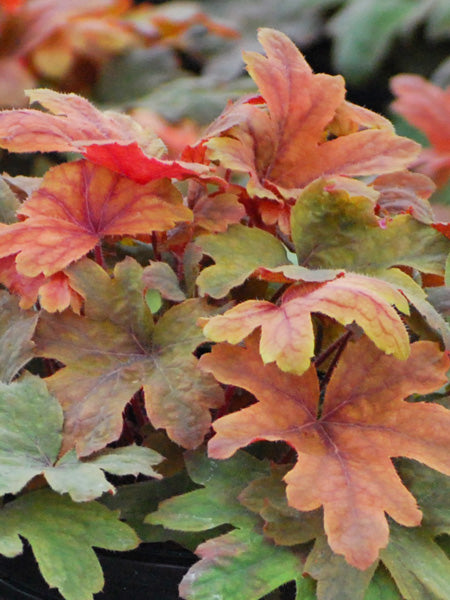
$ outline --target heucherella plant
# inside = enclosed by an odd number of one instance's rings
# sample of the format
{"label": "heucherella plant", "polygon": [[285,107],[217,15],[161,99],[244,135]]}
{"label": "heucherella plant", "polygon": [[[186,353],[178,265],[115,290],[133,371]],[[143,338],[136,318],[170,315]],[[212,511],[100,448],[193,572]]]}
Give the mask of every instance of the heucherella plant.
{"label": "heucherella plant", "polygon": [[[450,330],[435,298],[446,298],[445,267],[450,248],[445,225],[436,223],[428,200],[435,187],[426,175],[407,170],[420,153],[420,145],[396,134],[388,119],[347,101],[343,77],[314,73],[293,43],[277,30],[261,29],[258,36],[265,53],[248,52],[243,56],[258,90],[230,105],[179,158],[167,159],[162,141],[124,114],[100,111],[82,97],[43,89],[28,91],[29,100],[41,106],[0,112],[0,145],[11,152],[61,152],[66,161],[48,170],[42,179],[3,175],[1,182],[0,274],[2,311],[0,317],[0,488],[4,499],[0,512],[0,553],[11,557],[22,553],[21,536],[29,540],[44,578],[68,600],[86,600],[102,589],[104,581],[93,547],[126,551],[141,543],[171,539],[195,550],[199,559],[181,581],[180,596],[186,600],[258,600],[288,582],[295,582],[297,600],[372,600],[376,598],[446,600],[450,588],[449,535],[450,413],[447,408]],[[133,484],[123,475],[141,475]],[[429,285],[441,292],[429,296]]]}

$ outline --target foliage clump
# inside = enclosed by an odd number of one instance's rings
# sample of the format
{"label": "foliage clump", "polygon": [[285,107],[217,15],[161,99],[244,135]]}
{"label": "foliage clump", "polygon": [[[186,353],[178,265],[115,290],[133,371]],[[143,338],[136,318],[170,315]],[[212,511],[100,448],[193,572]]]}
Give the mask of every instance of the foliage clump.
{"label": "foliage clump", "polygon": [[[347,101],[343,77],[314,73],[292,41],[278,30],[262,28],[258,38],[266,54],[251,51],[243,56],[258,89],[230,104],[206,130],[178,156],[168,157],[161,139],[128,116],[112,111],[102,112],[80,96],[40,88],[27,94],[41,106],[0,112],[0,145],[11,152],[63,152],[66,160],[48,170],[42,179],[3,175],[1,186],[0,271],[2,315],[0,322],[1,388],[0,469],[4,502],[0,512],[0,553],[12,557],[22,552],[21,535],[29,540],[45,579],[69,600],[91,598],[104,584],[92,546],[121,550],[154,540],[173,539],[195,550],[200,559],[183,578],[179,594],[187,600],[216,597],[256,600],[289,581],[295,581],[298,599],[329,599],[333,589],[343,589],[340,598],[369,599],[381,588],[396,598],[444,600],[450,585],[445,535],[450,533],[444,492],[450,472],[450,413],[447,408],[450,331],[441,307],[448,291],[449,226],[435,221],[429,200],[435,185],[424,175],[408,169],[422,151],[418,143],[397,134],[388,119]],[[126,485],[121,477],[140,474],[140,481]],[[73,556],[59,552],[69,537]],[[190,475],[189,490],[181,473]]]}

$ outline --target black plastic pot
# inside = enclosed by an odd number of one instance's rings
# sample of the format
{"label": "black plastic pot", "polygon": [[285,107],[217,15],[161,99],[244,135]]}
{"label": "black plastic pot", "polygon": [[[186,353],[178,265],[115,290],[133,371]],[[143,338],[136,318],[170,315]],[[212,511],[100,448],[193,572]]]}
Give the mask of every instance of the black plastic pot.
{"label": "black plastic pot", "polygon": [[[169,543],[170,544],[143,544],[136,550],[124,553],[101,551],[97,553],[103,569],[105,578],[105,589],[96,596],[101,600],[179,600],[178,585],[190,566],[196,559],[193,554]],[[54,589],[50,589],[42,577],[30,548],[26,546],[24,554],[10,560],[0,555],[0,600],[62,600],[62,596]]]}

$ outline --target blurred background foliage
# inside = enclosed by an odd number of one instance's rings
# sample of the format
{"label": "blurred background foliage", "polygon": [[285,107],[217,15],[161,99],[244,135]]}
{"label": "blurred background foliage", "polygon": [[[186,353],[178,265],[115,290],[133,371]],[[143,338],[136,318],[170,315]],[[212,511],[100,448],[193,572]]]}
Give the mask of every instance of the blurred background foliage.
{"label": "blurred background foliage", "polygon": [[[258,27],[269,26],[285,32],[300,48],[315,71],[342,74],[347,79],[348,99],[391,117],[399,132],[426,143],[425,136],[388,110],[392,97],[389,90],[389,78],[403,72],[420,74],[443,87],[450,83],[450,0],[278,0],[212,0],[149,2],[132,2],[128,0],[0,0],[0,104],[3,108],[26,105],[23,88],[46,87],[85,95],[102,107],[126,110],[161,135],[173,155],[198,137],[202,128],[219,114],[227,102],[253,90],[253,84],[245,72],[242,50],[260,50],[255,35]],[[16,158],[3,169],[24,172],[23,158]]]}

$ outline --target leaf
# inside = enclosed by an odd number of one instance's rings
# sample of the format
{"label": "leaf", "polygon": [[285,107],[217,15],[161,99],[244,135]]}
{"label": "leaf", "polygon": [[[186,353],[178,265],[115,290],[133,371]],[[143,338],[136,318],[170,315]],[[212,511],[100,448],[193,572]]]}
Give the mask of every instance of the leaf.
{"label": "leaf", "polygon": [[204,235],[197,238],[195,243],[202,249],[203,253],[213,258],[215,265],[204,268],[197,279],[197,283],[201,295],[208,295],[214,298],[220,298],[224,296],[233,288],[241,284],[259,267],[276,267],[288,263],[285,249],[281,242],[269,233],[257,228],[249,228],[243,225],[238,224],[230,226],[226,232],[213,235]]}
{"label": "leaf", "polygon": [[6,383],[10,383],[15,376],[27,363],[33,356],[33,342],[31,341],[38,318],[38,313],[31,311],[26,311],[19,308],[17,300],[7,292],[3,290],[0,293],[0,381]]}
{"label": "leaf", "polygon": [[227,598],[227,600],[257,600],[286,582],[297,578],[301,569],[301,562],[294,554],[285,549],[272,546],[261,536],[248,529],[236,530],[202,544],[195,551],[202,559],[192,567],[184,577],[179,587],[181,597],[187,600],[209,600],[213,598]]}
{"label": "leaf", "polygon": [[265,520],[264,531],[265,535],[273,540],[278,545],[292,546],[308,542],[323,534],[322,516],[320,510],[305,512],[301,512],[288,505],[286,494],[286,485],[282,478],[291,467],[286,465],[271,465],[271,475],[255,479],[239,494],[239,500],[246,508],[258,513]]}
{"label": "leaf", "polygon": [[339,268],[368,274],[397,265],[410,266],[424,272],[442,274],[446,257],[450,250],[450,243],[431,227],[419,222],[408,214],[396,215],[384,222],[374,215],[374,202],[364,192],[364,185],[350,187],[341,179],[335,178],[331,180],[318,180],[303,190],[292,211],[291,219],[292,237],[296,248],[299,264],[311,268]]}
{"label": "leaf", "polygon": [[376,572],[370,583],[365,596],[364,595],[364,600],[404,600],[400,595],[400,594],[392,579],[384,568],[379,568]]}
{"label": "leaf", "polygon": [[160,503],[157,512],[149,514],[145,519],[145,523],[159,524],[171,529],[178,529],[186,531],[200,531],[207,530],[222,524],[231,524],[237,527],[252,527],[259,520],[239,502],[238,495],[247,486],[251,480],[269,474],[268,465],[244,452],[238,452],[232,457],[225,461],[217,461],[210,459],[200,451],[195,451],[187,454],[185,458],[187,470],[191,479],[196,483],[205,487],[184,494],[175,496]]}
{"label": "leaf", "polygon": [[144,523],[144,519],[149,512],[157,510],[159,502],[174,495],[183,493],[196,487],[189,478],[185,469],[172,476],[158,480],[142,481],[136,483],[120,486],[114,495],[104,495],[99,501],[111,510],[119,510],[122,519],[126,522],[135,530],[142,542],[157,542],[171,540],[177,542],[193,551],[198,544],[212,535],[217,535],[217,529],[211,530],[208,535],[189,532],[177,531],[160,526]]}
{"label": "leaf", "polygon": [[197,446],[210,427],[210,408],[219,406],[222,401],[222,393],[217,383],[197,369],[197,360],[192,353],[205,339],[196,322],[199,317],[215,314],[201,299],[191,299],[169,309],[153,327],[151,314],[145,302],[141,268],[133,259],[129,258],[115,266],[113,280],[94,262],[87,260],[74,264],[68,272],[72,285],[85,299],[85,317],[66,312],[57,317],[44,315],[37,330],[37,354],[55,358],[67,365],[46,380],[50,390],[58,399],[64,409],[65,423],[64,452],[75,446],[79,456],[86,456],[118,438],[122,429],[122,412],[125,405],[139,388],[144,387],[147,415],[155,428],[164,427],[175,442],[189,448]]}
{"label": "leaf", "polygon": [[319,536],[316,541],[313,548],[310,553],[304,567],[305,572],[317,580],[317,596],[318,600],[364,600],[366,591],[373,576],[377,566],[376,562],[367,569],[362,571],[353,567],[346,562],[343,557],[333,553],[327,543],[325,536]]}
{"label": "leaf", "polygon": [[120,475],[141,473],[152,476],[158,477],[151,467],[161,461],[162,456],[147,448],[132,446],[115,449],[110,449],[99,455],[91,457],[85,462],[80,462],[72,451],[57,462],[62,440],[63,414],[58,401],[49,394],[44,381],[38,377],[28,374],[10,385],[0,384],[0,475],[0,494],[17,493],[35,476],[43,474],[52,488],[60,493],[68,492],[74,501],[88,501],[100,496],[105,492],[114,492],[114,488],[105,478],[103,470]]}
{"label": "leaf", "polygon": [[418,75],[409,75],[403,74],[395,76],[391,81],[391,88],[396,97],[391,107],[396,112],[403,116],[409,122],[423,132],[429,140],[431,147],[423,150],[418,160],[422,172],[430,176],[438,186],[444,186],[450,175],[450,87],[444,90],[426,80]]}
{"label": "leaf", "polygon": [[97,109],[87,100],[75,94],[65,94],[47,89],[34,89],[26,92],[31,102],[37,102],[49,112],[34,109],[13,109],[0,112],[0,146],[12,152],[80,152],[92,162],[111,169],[139,183],[145,183],[162,178],[176,177],[180,179],[191,176],[207,174],[208,170],[205,166],[161,159],[166,149],[161,140],[140,125],[129,116],[111,111],[102,112]]}
{"label": "leaf", "polygon": [[366,129],[327,140],[327,128],[345,99],[344,81],[341,77],[313,73],[303,56],[284,33],[262,27],[258,37],[268,57],[252,52],[243,53],[247,68],[265,101],[266,107],[242,103],[230,109],[241,115],[241,121],[227,132],[206,142],[210,159],[219,161],[224,167],[250,174],[250,180],[247,189],[249,195],[281,201],[279,197],[292,198],[298,190],[320,176],[343,175],[351,177],[396,171],[406,167],[419,152],[419,146],[410,140],[396,136],[391,128]]}
{"label": "leaf", "polygon": [[370,185],[381,194],[377,201],[380,216],[406,213],[411,215],[417,220],[423,223],[428,224],[432,223],[434,219],[433,211],[428,199],[434,191],[435,187],[432,181],[427,177],[419,173],[404,171],[403,172],[391,173],[378,176]]}
{"label": "leaf", "polygon": [[129,526],[119,521],[117,513],[112,512],[97,502],[83,503],[74,503],[66,496],[61,496],[49,490],[41,490],[29,493],[9,503],[0,510],[0,551],[8,556],[15,556],[21,552],[22,544],[18,536],[24,536],[30,543],[41,572],[50,587],[56,587],[66,600],[93,600],[93,594],[102,590],[104,583],[101,567],[93,550],[93,546],[110,550],[128,550],[136,547],[139,542],[137,536]]}
{"label": "leaf", "polygon": [[165,149],[161,141],[150,132],[146,131],[135,121],[126,115],[109,111],[103,113],[96,108],[86,99],[73,93],[67,94],[44,88],[25,91],[31,103],[39,103],[47,112],[35,109],[15,109],[0,112],[0,145],[12,152],[79,152],[82,147],[94,143],[107,142],[130,143],[137,142],[150,154],[160,156]]}
{"label": "leaf", "polygon": [[[442,311],[438,312],[430,301],[429,294],[423,289],[410,277],[400,269],[392,268],[377,274],[380,278],[392,284],[403,293],[408,300],[420,313],[426,320],[430,327],[437,331],[442,338],[446,349],[450,349],[450,327],[442,315]],[[445,288],[436,288],[440,290]]]}
{"label": "leaf", "polygon": [[33,477],[43,472],[47,467],[51,467],[56,460],[61,444],[61,434],[63,418],[61,409],[57,401],[48,393],[45,383],[38,377],[27,374],[18,381],[8,385],[0,383],[0,472],[1,476],[0,495],[19,492]]}
{"label": "leaf", "polygon": [[365,337],[347,347],[328,385],[323,403],[319,411],[319,382],[313,366],[301,376],[282,372],[274,365],[264,365],[259,355],[257,342],[254,336],[246,341],[246,348],[224,344],[216,345],[210,354],[202,356],[200,364],[203,370],[214,374],[218,381],[243,388],[254,394],[258,400],[256,404],[216,420],[214,426],[216,434],[209,444],[209,453],[214,458],[228,458],[239,448],[261,439],[272,441],[283,440],[296,449],[300,460],[286,476],[288,503],[298,510],[309,511],[324,506],[324,523],[329,545],[335,553],[344,555],[348,563],[362,570],[366,569],[377,559],[379,550],[387,544],[389,531],[384,511],[406,527],[418,525],[422,516],[411,494],[402,484],[390,460],[394,456],[407,456],[445,473],[449,473],[448,437],[450,413],[440,405],[422,402],[408,403],[401,400],[413,393],[427,393],[443,385],[449,361],[432,342],[418,342],[412,345],[410,357],[402,361],[384,354]]}
{"label": "leaf", "polygon": [[39,299],[40,307],[49,312],[63,311],[70,306],[74,312],[80,313],[80,296],[71,288],[67,277],[64,273],[60,271],[47,278],[41,274],[31,278],[17,272],[14,254],[0,259],[0,282],[8,288],[11,293],[19,295],[20,299],[19,305],[21,309],[26,310],[32,307]]}
{"label": "leaf", "polygon": [[417,19],[424,12],[420,2],[411,2],[407,0],[349,0],[329,23],[329,30],[334,39],[333,57],[336,69],[342,71],[349,80],[356,84],[362,84],[380,64],[392,45],[394,40],[407,26],[411,27]]}
{"label": "leaf", "polygon": [[350,273],[336,279],[317,284],[309,283],[289,288],[282,298],[282,303],[278,306],[267,301],[249,300],[241,303],[221,315],[209,319],[204,328],[205,336],[216,342],[227,341],[233,344],[239,343],[257,327],[261,327],[260,353],[264,363],[275,361],[280,369],[300,375],[308,369],[311,358],[314,354],[314,336],[311,314],[315,312],[329,315],[343,325],[348,325],[355,321],[376,344],[380,349],[399,358],[405,359],[409,353],[409,341],[407,332],[399,316],[391,305],[408,314],[408,306],[403,296],[390,285],[377,279]]}
{"label": "leaf", "polygon": [[160,504],[157,512],[149,514],[144,522],[162,524],[167,528],[182,529],[186,531],[202,531],[228,522],[239,529],[208,541],[197,548],[196,552],[202,559],[189,570],[180,585],[180,595],[187,600],[208,600],[216,595],[231,600],[255,600],[286,582],[298,578],[301,568],[300,557],[286,549],[271,545],[257,530],[259,518],[242,506],[237,497],[242,489],[253,479],[268,474],[268,465],[243,452],[239,452],[229,460],[217,461],[209,459],[200,450],[187,455],[187,470],[195,483],[202,484],[203,488],[165,500]]}
{"label": "leaf", "polygon": [[381,553],[381,558],[393,577],[401,593],[406,600],[447,600],[450,584],[450,561],[445,553],[426,531],[421,528],[408,529],[392,524],[389,544]]}
{"label": "leaf", "polygon": [[145,447],[131,445],[131,446],[109,449],[80,461],[73,450],[66,453],[56,464],[54,468],[46,469],[44,474],[50,486],[59,493],[69,493],[72,499],[77,502],[92,500],[101,496],[104,492],[115,493],[115,488],[107,481],[102,472],[103,471],[116,475],[136,475],[140,474],[160,478],[159,474],[153,470],[153,465],[158,464],[162,459],[161,455]]}
{"label": "leaf", "polygon": [[416,498],[420,507],[423,512],[423,520],[422,525],[435,536],[445,533],[450,534],[450,507],[448,501],[450,494],[450,479],[446,476],[434,471],[419,463],[402,459],[397,467],[400,475],[405,484],[411,492]]}
{"label": "leaf", "polygon": [[152,261],[149,266],[145,267],[142,276],[144,287],[159,291],[164,298],[177,302],[181,302],[187,298],[181,289],[176,275],[169,265],[167,263],[163,262]]}
{"label": "leaf", "polygon": [[237,196],[232,193],[221,193],[219,194],[202,196],[195,204],[193,211],[195,224],[199,227],[210,232],[217,233],[226,231],[229,225],[238,223],[245,215],[245,211],[244,207],[239,201]]}
{"label": "leaf", "polygon": [[[83,153],[88,160],[98,165],[106,167],[140,184],[145,184],[163,178],[175,178],[181,180],[190,177],[200,177],[209,178],[209,169],[204,165],[175,160],[164,160],[147,155],[138,144],[134,142],[126,145],[115,143],[90,144],[84,148]],[[211,180],[220,182],[219,177]]]}
{"label": "leaf", "polygon": [[181,196],[169,181],[165,180],[141,186],[104,168],[84,161],[55,166],[44,177],[43,184],[20,209],[20,214],[28,218],[24,221],[0,229],[0,257],[18,253],[16,260],[18,272],[31,277],[42,273],[47,276],[56,273],[91,250],[107,235],[130,235],[170,229],[177,221],[192,220],[191,211],[182,205]]}
{"label": "leaf", "polygon": [[2,176],[0,179],[0,222],[8,224],[15,222],[17,220],[16,216],[16,212],[20,206],[20,203],[8,184]]}

